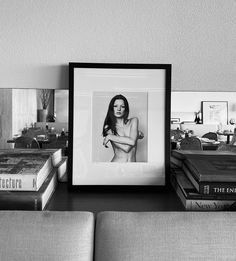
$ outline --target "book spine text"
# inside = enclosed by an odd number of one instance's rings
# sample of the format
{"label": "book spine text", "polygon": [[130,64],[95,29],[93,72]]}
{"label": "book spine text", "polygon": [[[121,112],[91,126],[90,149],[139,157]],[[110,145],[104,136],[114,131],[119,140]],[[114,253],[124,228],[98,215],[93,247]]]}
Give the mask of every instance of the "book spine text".
{"label": "book spine text", "polygon": [[216,195],[231,194],[235,194],[236,196],[236,184],[227,184],[221,183],[217,184],[213,183],[206,184],[208,183],[200,183],[199,186],[199,192],[200,194],[209,195]]}
{"label": "book spine text", "polygon": [[0,191],[6,190],[13,191],[36,191],[37,189],[36,179],[34,176],[30,175],[15,175],[18,177],[12,177],[8,175],[0,175]]}
{"label": "book spine text", "polygon": [[233,209],[233,208],[235,201],[233,200],[187,200],[186,209],[189,210],[209,211],[212,211],[229,210]]}

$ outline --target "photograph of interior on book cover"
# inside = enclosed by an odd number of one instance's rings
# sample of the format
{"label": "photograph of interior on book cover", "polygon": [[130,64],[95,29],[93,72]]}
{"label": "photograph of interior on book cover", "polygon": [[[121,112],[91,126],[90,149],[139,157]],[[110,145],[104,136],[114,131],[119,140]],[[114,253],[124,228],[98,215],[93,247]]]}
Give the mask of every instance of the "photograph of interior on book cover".
{"label": "photograph of interior on book cover", "polygon": [[170,89],[171,65],[145,64],[103,64],[69,63],[70,74],[69,105],[70,124],[69,129],[71,136],[69,151],[69,182],[72,187],[83,186],[166,186],[166,170],[169,158],[169,133],[170,111]]}

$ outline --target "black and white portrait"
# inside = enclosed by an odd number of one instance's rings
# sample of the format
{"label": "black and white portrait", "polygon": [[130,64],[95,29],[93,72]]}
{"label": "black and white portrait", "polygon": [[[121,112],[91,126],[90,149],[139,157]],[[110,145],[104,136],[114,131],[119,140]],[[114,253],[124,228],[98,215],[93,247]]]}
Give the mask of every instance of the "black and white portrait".
{"label": "black and white portrait", "polygon": [[147,128],[148,108],[148,96],[147,92],[123,92],[119,93],[115,92],[93,92],[92,125],[92,153],[94,162],[114,162],[118,163],[137,162],[147,162],[147,148],[148,132]]}

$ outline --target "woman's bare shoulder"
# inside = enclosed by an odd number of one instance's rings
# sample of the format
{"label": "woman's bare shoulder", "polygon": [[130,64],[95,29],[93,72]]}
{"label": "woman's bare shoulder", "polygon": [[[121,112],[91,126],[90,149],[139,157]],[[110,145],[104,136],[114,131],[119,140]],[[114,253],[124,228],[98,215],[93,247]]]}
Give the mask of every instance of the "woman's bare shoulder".
{"label": "woman's bare shoulder", "polygon": [[106,125],[105,124],[105,129],[107,129],[106,132],[108,134],[112,134],[112,132],[110,128],[107,128],[110,126]]}
{"label": "woman's bare shoulder", "polygon": [[134,117],[130,119],[131,123],[133,123],[131,122],[135,123],[139,121],[137,117]]}
{"label": "woman's bare shoulder", "polygon": [[129,124],[133,125],[134,124],[138,124],[139,121],[137,117],[134,117],[129,119]]}

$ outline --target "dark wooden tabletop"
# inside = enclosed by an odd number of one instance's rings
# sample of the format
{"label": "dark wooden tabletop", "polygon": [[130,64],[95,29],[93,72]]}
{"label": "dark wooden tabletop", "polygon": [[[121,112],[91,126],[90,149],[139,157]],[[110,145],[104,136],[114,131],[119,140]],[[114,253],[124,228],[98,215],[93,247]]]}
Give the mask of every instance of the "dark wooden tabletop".
{"label": "dark wooden tabletop", "polygon": [[184,208],[178,197],[175,192],[171,188],[169,191],[145,192],[118,192],[114,193],[106,192],[84,192],[86,191],[78,192],[74,192],[68,191],[67,187],[67,183],[59,183],[57,188],[49,203],[46,208],[46,210],[59,211],[89,211],[95,213],[103,211],[184,211]]}

